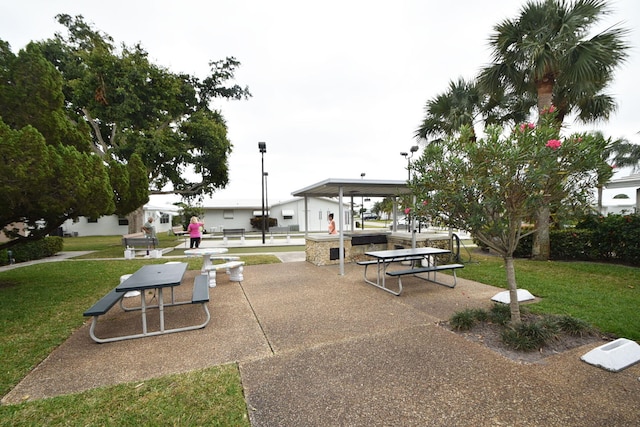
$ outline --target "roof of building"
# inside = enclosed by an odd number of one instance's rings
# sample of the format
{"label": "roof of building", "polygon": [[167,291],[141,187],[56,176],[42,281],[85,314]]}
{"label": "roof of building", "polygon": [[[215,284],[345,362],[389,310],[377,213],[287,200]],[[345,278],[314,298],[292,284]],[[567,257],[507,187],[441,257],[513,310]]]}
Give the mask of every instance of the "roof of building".
{"label": "roof of building", "polygon": [[342,179],[330,178],[296,191],[292,193],[293,196],[308,197],[338,197],[342,189],[342,195],[346,197],[350,196],[367,197],[391,197],[406,194],[411,194],[411,190],[408,186],[407,181],[393,180],[376,180],[354,179]]}
{"label": "roof of building", "polygon": [[621,178],[612,180],[605,184],[605,187],[609,189],[618,188],[623,188],[640,187],[640,173],[634,174]]}

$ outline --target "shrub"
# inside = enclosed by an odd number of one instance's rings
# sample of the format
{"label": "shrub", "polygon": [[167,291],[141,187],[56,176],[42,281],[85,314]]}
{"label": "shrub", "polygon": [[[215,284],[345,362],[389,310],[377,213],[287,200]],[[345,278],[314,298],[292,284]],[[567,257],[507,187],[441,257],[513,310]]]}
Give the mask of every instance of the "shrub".
{"label": "shrub", "polygon": [[488,316],[490,321],[497,324],[501,325],[505,325],[511,321],[511,315],[510,308],[509,304],[496,303],[492,307]]}
{"label": "shrub", "polygon": [[469,330],[475,325],[476,321],[474,312],[470,309],[467,309],[460,312],[455,313],[450,319],[450,323],[453,329],[458,330]]}
{"label": "shrub", "polygon": [[559,330],[573,336],[581,336],[589,335],[593,333],[593,327],[586,322],[586,321],[568,316],[560,316],[554,319],[557,326]]}
{"label": "shrub", "polygon": [[52,237],[46,237],[40,240],[29,241],[15,246],[7,250],[7,249],[0,251],[0,264],[5,265],[9,263],[8,251],[12,251],[12,256],[15,262],[22,262],[44,258],[54,255],[63,250],[64,240],[60,237],[54,236]]}
{"label": "shrub", "polygon": [[516,350],[527,351],[535,350],[540,348],[555,334],[547,328],[546,329],[544,322],[535,321],[533,322],[523,322],[511,327],[506,328],[502,334],[502,340],[507,346]]}
{"label": "shrub", "polygon": [[[262,230],[262,217],[254,217],[250,219],[250,223],[253,228],[258,230]],[[266,230],[267,232],[269,228],[277,226],[278,222],[277,223],[277,218],[267,217],[266,226],[265,232]]]}

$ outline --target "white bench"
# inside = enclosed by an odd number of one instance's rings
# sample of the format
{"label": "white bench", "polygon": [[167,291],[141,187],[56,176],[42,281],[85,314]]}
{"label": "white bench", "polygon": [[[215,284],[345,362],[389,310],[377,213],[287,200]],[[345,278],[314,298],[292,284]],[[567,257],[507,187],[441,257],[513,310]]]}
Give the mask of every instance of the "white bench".
{"label": "white bench", "polygon": [[[223,263],[217,264],[213,264],[209,266],[205,269],[209,277],[209,287],[213,288],[217,285],[216,278],[216,272],[223,270],[229,275],[230,281],[237,282],[243,282],[243,267],[245,263],[244,261],[234,260],[230,260]],[[226,257],[229,258],[233,258],[237,259],[239,257]],[[222,257],[217,257],[214,259],[219,259]]]}

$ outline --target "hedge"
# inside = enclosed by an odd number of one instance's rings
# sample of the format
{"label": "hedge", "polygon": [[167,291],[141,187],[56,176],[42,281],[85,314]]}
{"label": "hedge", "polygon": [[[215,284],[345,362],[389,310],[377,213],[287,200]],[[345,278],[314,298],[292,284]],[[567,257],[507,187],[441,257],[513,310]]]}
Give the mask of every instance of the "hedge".
{"label": "hedge", "polygon": [[9,264],[9,256],[8,252],[11,251],[13,259],[17,262],[22,262],[39,259],[52,256],[61,251],[62,251],[64,242],[61,237],[53,236],[39,240],[26,242],[7,249],[0,250],[0,265],[5,265]]}
{"label": "hedge", "polygon": [[[629,265],[640,265],[640,215],[636,214],[628,215],[620,215],[615,214],[606,216],[589,216],[582,220],[573,228],[550,231],[550,258],[556,260],[616,261]],[[529,235],[521,240],[514,254],[517,257],[531,257],[533,236]]]}

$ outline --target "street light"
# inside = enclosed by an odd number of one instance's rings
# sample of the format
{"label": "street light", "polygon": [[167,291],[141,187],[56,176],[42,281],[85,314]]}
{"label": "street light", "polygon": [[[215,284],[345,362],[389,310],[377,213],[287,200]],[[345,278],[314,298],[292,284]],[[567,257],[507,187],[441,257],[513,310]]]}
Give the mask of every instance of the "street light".
{"label": "street light", "polygon": [[266,152],[266,142],[258,142],[259,152],[261,153],[262,169],[262,173],[261,177],[262,185],[262,243],[265,244],[265,190],[264,167],[264,155]]}
{"label": "street light", "polygon": [[[408,164],[407,168],[408,172],[408,178],[407,182],[410,183],[411,179],[411,159],[415,152],[419,151],[419,146],[415,145],[410,148],[410,154],[406,152],[401,152],[400,154],[407,159]],[[408,222],[408,229],[412,230],[412,248],[416,248],[416,233],[414,219],[413,215],[409,213]],[[413,197],[413,203],[415,206],[415,194]]]}
{"label": "street light", "polygon": [[[362,230],[366,229],[365,228],[364,221],[364,196],[362,196],[362,202],[360,211],[361,223]],[[361,173],[361,179],[364,179],[366,173]]]}
{"label": "street light", "polygon": [[411,168],[411,158],[413,157],[414,153],[418,151],[419,150],[419,146],[415,145],[410,148],[410,154],[406,152],[400,152],[400,155],[406,158],[408,163],[407,169],[408,171],[408,181],[412,180],[411,179],[411,174],[410,176]]}
{"label": "street light", "polygon": [[269,227],[269,223],[268,221],[270,214],[269,210],[268,195],[268,183],[267,179],[269,174],[267,173],[269,172],[263,172],[264,185],[265,191],[265,202],[266,212],[267,226],[265,227],[268,231]]}

